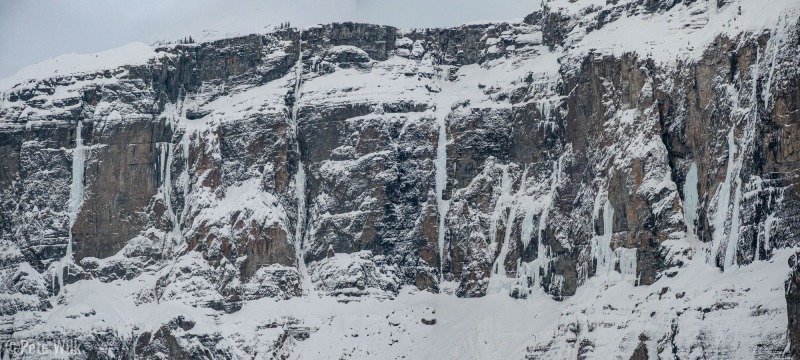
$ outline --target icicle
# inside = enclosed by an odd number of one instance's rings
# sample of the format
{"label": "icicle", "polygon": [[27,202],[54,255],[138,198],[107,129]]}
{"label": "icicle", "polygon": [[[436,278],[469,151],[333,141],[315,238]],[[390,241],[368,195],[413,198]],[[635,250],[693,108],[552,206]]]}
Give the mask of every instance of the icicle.
{"label": "icicle", "polygon": [[510,197],[511,185],[510,178],[508,174],[507,166],[503,167],[500,191],[492,214],[489,232],[490,245],[496,246],[497,242],[496,236],[497,228],[497,223],[507,198]]}
{"label": "icicle", "polygon": [[[771,251],[771,247],[770,240],[771,232],[773,225],[777,219],[771,214],[767,216],[764,225],[764,232],[763,249],[767,252]],[[758,249],[757,247],[756,254],[756,260],[758,260]]]}
{"label": "icicle", "polygon": [[557,294],[559,297],[563,296],[563,291],[565,279],[566,278],[562,275],[558,275],[558,274],[552,276],[552,288],[557,289]]}
{"label": "icicle", "polygon": [[547,271],[547,267],[549,264],[549,259],[546,248],[544,244],[544,235],[546,230],[547,220],[555,199],[557,188],[561,180],[561,176],[564,153],[559,158],[554,164],[551,176],[550,189],[547,200],[539,218],[537,237],[537,258],[534,260],[535,264],[535,286],[541,286],[541,274]]}
{"label": "icicle", "polygon": [[751,99],[750,104],[751,110],[754,115],[754,119],[752,120],[757,120],[756,116],[758,115],[758,106],[756,102],[757,98],[757,89],[759,74],[760,50],[756,46],[756,59],[751,71],[752,73]]}
{"label": "icicle", "polygon": [[[171,165],[174,160],[174,147],[172,143],[168,142],[161,143],[161,192],[167,209],[167,213],[172,223],[172,229],[164,234],[164,247],[169,251],[168,255],[173,254],[175,245],[180,236],[179,219],[172,206],[172,182]],[[184,202],[186,198],[186,190],[184,193]]]}
{"label": "icicle", "polygon": [[189,204],[188,197],[191,184],[191,178],[189,173],[190,167],[189,158],[190,160],[190,145],[189,147],[190,135],[188,131],[184,134],[184,136],[181,143],[184,163],[184,170],[181,176],[181,181],[183,189],[183,208],[181,211],[180,217],[176,223],[176,227],[180,233],[180,226],[187,214]]}
{"label": "icicle", "polygon": [[[76,221],[78,212],[83,203],[84,197],[84,182],[85,152],[82,137],[82,121],[79,121],[76,130],[76,146],[73,152],[72,181],[70,191],[70,204],[69,208],[70,214],[70,230]],[[68,245],[68,249],[72,249],[71,234],[70,236],[70,242]],[[70,259],[72,258],[71,252],[67,252]]]}
{"label": "icicle", "polygon": [[[497,230],[497,224],[500,219],[500,216],[505,206],[507,199],[511,197],[511,183],[508,171],[508,167],[504,165],[502,172],[502,178],[501,182],[500,193],[497,198],[493,212],[490,221],[489,233],[490,253],[493,255],[498,246],[501,246],[501,252],[502,250],[502,244],[498,244],[496,236]],[[493,263],[491,270],[487,292],[494,293],[499,291],[500,286],[497,285],[498,275],[502,268],[503,274],[505,274],[505,268],[498,258],[503,254],[498,254],[498,256]]]}
{"label": "icicle", "polygon": [[732,212],[731,217],[730,234],[728,239],[723,266],[723,269],[726,270],[737,264],[736,263],[735,256],[737,248],[739,236],[739,229],[740,219],[739,215],[741,196],[741,181],[738,180],[735,192]]}
{"label": "icicle", "polygon": [[161,183],[160,191],[163,197],[168,214],[172,215],[171,202],[171,190],[169,185],[171,182],[170,166],[172,159],[172,152],[171,143],[159,143],[160,152],[159,157],[159,179]]}
{"label": "icicle", "polygon": [[442,280],[443,274],[444,250],[444,237],[445,233],[444,228],[449,202],[443,199],[443,193],[447,183],[446,160],[447,156],[446,151],[446,115],[442,116],[440,114],[437,118],[439,132],[438,137],[435,168],[435,188],[439,218],[437,229],[437,243],[440,256],[440,281]]}
{"label": "icicle", "polygon": [[[527,177],[527,167],[523,172],[519,188],[515,197],[512,199],[510,194],[511,190],[509,184],[507,201],[513,201],[517,200],[515,204],[510,211],[506,221],[504,237],[500,252],[495,260],[493,268],[495,269],[494,276],[490,276],[489,281],[489,292],[499,292],[502,290],[511,291],[511,280],[507,279],[507,274],[505,268],[505,264],[509,250],[511,239],[511,230],[513,226],[513,222],[519,209],[519,201],[525,189],[525,185]],[[507,171],[503,173],[506,175]],[[503,177],[505,181],[506,176]]]}
{"label": "icicle", "polygon": [[614,253],[611,248],[611,241],[613,233],[613,223],[614,209],[607,197],[603,211],[603,235],[597,238],[597,246],[595,250],[596,270],[596,274],[603,274],[608,273],[614,269]]}
{"label": "icicle", "polygon": [[632,279],[636,282],[637,258],[637,249],[633,248],[620,248],[616,251],[619,253],[620,267],[620,272],[624,278],[628,280]]}
{"label": "icicle", "polygon": [[[737,172],[736,186],[731,217],[730,233],[728,237],[726,250],[722,269],[726,270],[736,265],[736,253],[738,248],[740,216],[741,189],[743,181],[741,177],[741,170],[745,154],[745,149],[742,150],[737,163]],[[750,107],[752,118],[749,123],[745,134],[750,140],[750,130],[758,120],[758,88],[760,53],[760,49],[756,46],[756,59],[751,71],[752,82],[751,91]],[[745,146],[750,142],[745,141]]]}
{"label": "icicle", "polygon": [[533,234],[533,222],[534,206],[528,206],[524,217],[521,226],[521,241],[524,249],[528,247]]}
{"label": "icicle", "polygon": [[693,162],[691,165],[686,177],[683,188],[684,198],[683,207],[684,217],[684,221],[687,228],[687,233],[691,235],[695,235],[698,197],[698,178],[697,165]]}
{"label": "icicle", "polygon": [[546,203],[539,218],[538,231],[538,241],[541,247],[544,232],[546,229],[546,222],[551,208],[554,201],[555,194],[558,185],[561,179],[560,175],[561,173],[562,160],[564,155],[563,155],[554,163],[551,176],[550,189]]}
{"label": "icicle", "polygon": [[529,263],[524,263],[520,262],[518,265],[518,276],[522,282],[521,288],[527,290],[527,293],[532,293],[532,289],[539,289],[542,285],[542,274],[546,274],[548,270],[550,261],[548,252],[548,248],[544,244],[544,236],[546,229],[547,221],[554,202],[558,186],[561,180],[561,176],[564,155],[563,153],[558,160],[554,161],[549,184],[550,185],[549,192],[531,205],[536,205],[541,204],[540,207],[529,205],[527,209],[521,225],[521,240],[523,244],[523,249],[528,247],[533,236],[534,227],[533,218],[534,210],[539,210],[539,217],[537,227],[537,257]]}
{"label": "icicle", "polygon": [[592,256],[595,263],[596,275],[600,275],[607,274],[614,270],[616,255],[614,251],[611,247],[611,242],[613,235],[613,225],[614,209],[608,197],[608,191],[603,191],[596,196],[593,217],[595,225],[598,219],[600,208],[600,203],[603,203],[603,234],[594,236],[592,240]]}
{"label": "icicle", "polygon": [[717,202],[713,224],[714,230],[712,237],[712,248],[708,260],[709,264],[714,264],[721,245],[725,238],[725,224],[730,203],[730,190],[735,164],[736,146],[734,138],[734,128],[731,128],[728,135],[728,156],[726,174],[725,178],[718,191]]}
{"label": "icicle", "polygon": [[164,165],[164,172],[163,181],[165,200],[168,212],[172,218],[171,220],[175,220],[175,216],[174,212],[172,208],[172,186],[171,165],[174,159],[173,148],[172,143],[165,143],[167,152],[166,161]]}
{"label": "icicle", "polygon": [[542,119],[548,119],[552,113],[551,108],[551,104],[549,99],[543,99],[538,101],[539,109],[540,107],[540,112]]}
{"label": "icicle", "polygon": [[294,133],[295,141],[295,150],[298,155],[298,168],[295,178],[295,188],[297,204],[297,223],[295,229],[295,237],[294,246],[297,259],[298,267],[302,282],[301,286],[304,293],[310,295],[315,293],[305,262],[305,249],[303,246],[303,231],[306,221],[306,179],[304,167],[302,160],[299,142],[298,119],[299,102],[303,71],[302,44],[302,29],[299,34],[298,43],[298,57],[296,69],[295,88],[294,87],[295,102],[292,108],[291,118],[292,122],[291,127]]}
{"label": "icicle", "polygon": [[64,272],[69,270],[69,265],[73,264],[73,242],[72,229],[76,222],[78,213],[83,203],[84,197],[84,179],[85,157],[85,151],[82,138],[82,121],[79,119],[76,129],[76,144],[73,150],[72,172],[72,176],[70,188],[70,196],[68,206],[68,217],[69,221],[68,234],[68,241],[65,255],[59,263],[57,269],[56,277],[59,287],[59,292],[64,291]]}
{"label": "icicle", "polygon": [[784,18],[780,18],[771,42],[769,43],[768,47],[767,52],[772,51],[772,56],[769,74],[767,78],[767,82],[763,88],[765,93],[761,96],[764,103],[765,110],[769,111],[769,103],[771,99],[771,89],[773,76],[776,66],[777,61],[777,57],[782,39],[781,27],[781,23]]}
{"label": "icicle", "polygon": [[[725,180],[721,187],[714,223],[714,236],[712,240],[712,250],[710,258],[711,263],[718,255],[723,241],[727,241],[723,261],[723,271],[736,265],[736,253],[738,246],[740,218],[741,187],[743,182],[741,178],[741,170],[747,146],[752,140],[752,129],[758,120],[757,88],[759,75],[760,49],[756,47],[756,59],[751,71],[752,82],[749,106],[752,116],[744,132],[744,147],[735,162],[736,148],[734,137],[734,128],[732,127],[728,136],[728,166]],[[725,223],[730,201],[730,185],[735,170],[736,174],[735,182],[736,186],[731,214],[729,235],[725,238]]]}

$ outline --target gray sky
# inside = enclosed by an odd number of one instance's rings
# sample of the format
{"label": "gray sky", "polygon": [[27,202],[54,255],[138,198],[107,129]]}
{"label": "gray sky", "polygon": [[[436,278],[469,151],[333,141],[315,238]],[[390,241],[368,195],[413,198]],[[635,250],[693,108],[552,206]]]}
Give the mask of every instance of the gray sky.
{"label": "gray sky", "polygon": [[486,20],[507,20],[521,18],[539,7],[540,0],[282,0],[241,0],[237,1],[203,0],[0,0],[0,78],[11,76],[22,67],[65,53],[89,53],[110,49],[135,41],[150,43],[163,39],[173,40],[190,35],[200,39],[206,30],[215,31],[217,36],[226,34],[264,32],[266,26],[290,20],[295,27],[338,21],[357,21],[392,25],[404,28],[453,26],[467,22]]}

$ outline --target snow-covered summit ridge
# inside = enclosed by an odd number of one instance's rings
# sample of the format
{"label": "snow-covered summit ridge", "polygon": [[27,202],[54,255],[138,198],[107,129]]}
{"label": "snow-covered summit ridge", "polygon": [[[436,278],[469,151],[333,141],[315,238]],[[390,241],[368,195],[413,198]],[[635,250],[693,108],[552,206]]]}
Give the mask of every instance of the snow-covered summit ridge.
{"label": "snow-covered summit ridge", "polygon": [[571,52],[596,51],[602,53],[619,55],[628,51],[651,57],[660,62],[671,62],[679,58],[697,59],[719,34],[731,37],[744,33],[753,33],[778,28],[800,16],[800,2],[792,0],[777,0],[765,2],[757,0],[693,1],[667,0],[653,0],[649,1],[635,0],[608,1],[604,0],[551,0],[544,3],[544,16],[559,15],[555,23],[565,23],[564,45]]}
{"label": "snow-covered summit ridge", "polygon": [[[632,0],[613,1],[601,0],[548,0],[543,3],[543,9],[523,18],[509,20],[510,25],[536,21],[536,25],[550,26],[554,29],[541,29],[546,32],[567,30],[561,35],[565,52],[581,54],[588,51],[620,55],[629,52],[634,52],[652,57],[661,62],[671,62],[679,58],[698,58],[707,45],[720,35],[734,36],[746,32],[756,33],[761,30],[779,28],[785,21],[800,14],[800,2],[792,0],[773,0],[766,6],[762,0],[741,0],[715,1],[707,0],[683,2],[679,0],[652,1]],[[120,47],[96,53],[80,54],[73,53],[61,55],[23,68],[12,76],[0,80],[0,90],[7,90],[25,81],[109,70],[128,65],[142,65],[159,56],[158,46],[134,42]],[[462,26],[487,26],[498,22],[482,21],[472,21]],[[224,39],[218,35],[208,35],[201,38],[204,43]],[[425,29],[398,29],[398,34],[423,31]],[[548,17],[555,17],[556,21],[539,21]],[[225,38],[245,35],[226,34]],[[320,25],[305,27],[310,30]]]}
{"label": "snow-covered summit ridge", "polygon": [[83,54],[71,53],[62,55],[24,67],[11,77],[0,79],[0,89],[5,90],[25,81],[43,79],[56,76],[66,76],[75,74],[90,73],[106,70],[110,70],[125,65],[143,65],[158,55],[152,46],[139,42],[133,42],[120,47],[96,53]]}

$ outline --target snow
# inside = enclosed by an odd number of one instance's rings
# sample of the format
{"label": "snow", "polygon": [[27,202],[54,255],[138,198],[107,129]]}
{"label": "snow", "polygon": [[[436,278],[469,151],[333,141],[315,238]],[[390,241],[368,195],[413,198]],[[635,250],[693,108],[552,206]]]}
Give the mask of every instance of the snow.
{"label": "snow", "polygon": [[[231,94],[225,96],[221,96],[207,102],[201,98],[190,98],[185,100],[180,109],[176,109],[175,117],[179,120],[180,126],[191,132],[208,128],[209,124],[240,121],[266,115],[277,116],[282,116],[286,108],[283,97],[286,93],[288,79],[279,79],[257,87],[245,87],[229,89]],[[199,119],[191,120],[187,119],[186,111],[190,109],[200,112],[209,112],[206,116]],[[291,76],[291,82],[295,83],[295,77]]]}
{"label": "snow", "polygon": [[248,210],[257,213],[250,216],[260,219],[264,225],[277,224],[281,224],[285,215],[279,205],[279,201],[273,194],[266,192],[261,189],[261,185],[258,179],[249,179],[237,185],[232,185],[225,190],[225,196],[220,199],[214,199],[212,205],[202,209],[197,217],[200,219],[224,219],[230,214],[242,210]]}
{"label": "snow", "polygon": [[353,55],[356,57],[368,59],[369,57],[368,53],[362,49],[358,47],[350,45],[338,45],[331,47],[325,51],[325,58],[331,58],[335,59],[340,55],[346,54]]}
{"label": "snow", "polygon": [[733,37],[746,32],[757,33],[763,29],[773,28],[784,18],[796,18],[800,11],[800,3],[795,0],[774,0],[769,2],[769,7],[759,0],[742,0],[730,2],[717,9],[713,2],[702,1],[677,4],[667,12],[648,13],[642,10],[633,15],[626,12],[618,19],[586,34],[586,25],[594,23],[594,17],[600,11],[631,5],[636,9],[636,1],[631,0],[615,2],[597,1],[593,0],[584,1],[556,0],[546,3],[552,9],[557,9],[577,19],[580,24],[567,37],[567,45],[572,53],[585,53],[592,49],[596,52],[604,54],[622,55],[627,52],[633,52],[650,57],[661,63],[671,63],[679,59],[697,59],[719,34]]}
{"label": "snow", "polygon": [[315,288],[326,295],[346,299],[350,297],[373,296],[378,298],[392,297],[399,287],[400,281],[396,275],[398,269],[394,266],[384,265],[376,265],[375,258],[371,251],[361,251],[356,253],[344,254],[335,254],[312,264],[310,271]]}
{"label": "snow", "polygon": [[6,90],[19,83],[33,79],[41,79],[56,76],[62,76],[82,74],[117,68],[124,65],[138,65],[145,64],[157,55],[152,47],[141,42],[133,42],[126,45],[106,51],[88,54],[79,54],[73,53],[61,55],[20,69],[15,75],[4,79],[0,79],[0,91]]}
{"label": "snow", "polygon": [[[47,322],[39,327],[14,333],[15,338],[51,331],[86,331],[110,328],[123,335],[146,331],[155,332],[161,325],[178,316],[197,323],[187,334],[216,334],[225,339],[220,347],[232,341],[239,357],[249,357],[241,349],[264,354],[272,353],[275,339],[291,329],[308,329],[309,338],[302,341],[291,339],[284,349],[290,359],[345,357],[357,359],[388,358],[442,358],[497,359],[518,358],[547,349],[545,358],[575,358],[581,340],[592,341],[595,355],[610,358],[629,357],[642,333],[651,354],[663,342],[675,344],[663,348],[662,358],[693,358],[688,354],[701,351],[697,346],[698,337],[720,357],[732,359],[752,358],[764,338],[774,339],[776,344],[762,350],[766,352],[786,342],[786,307],[783,291],[783,275],[789,271],[787,261],[792,249],[776,251],[775,258],[722,272],[697,257],[674,277],[663,277],[650,286],[635,286],[625,281],[610,284],[599,278],[592,278],[572,297],[561,303],[539,294],[520,301],[499,293],[472,300],[404,288],[392,301],[367,296],[347,303],[336,297],[302,297],[278,301],[267,298],[245,302],[238,312],[226,314],[202,307],[195,307],[179,298],[164,298],[159,302],[137,303],[137,295],[150,290],[160,275],[144,275],[134,280],[105,283],[95,280],[82,281],[73,285],[70,292],[46,314]],[[330,266],[351,268],[363,254],[338,254],[329,260]],[[22,321],[29,315],[23,312],[15,320]],[[740,320],[753,319],[743,328]],[[422,323],[433,319],[437,320],[433,326]]]}
{"label": "snow", "polygon": [[[788,267],[784,262],[792,252],[788,249],[776,255],[774,261],[760,263],[722,272],[698,258],[672,278],[664,277],[652,285],[635,287],[626,282],[609,285],[601,278],[593,278],[579,288],[575,296],[565,302],[559,309],[561,316],[560,325],[565,327],[550,347],[548,355],[555,358],[574,358],[578,350],[574,344],[586,339],[594,344],[594,355],[606,358],[628,358],[638,344],[637,340],[642,333],[647,337],[646,343],[651,357],[659,348],[659,358],[695,358],[705,351],[707,358],[741,359],[760,358],[772,351],[780,351],[785,343],[786,309],[782,281]],[[762,349],[757,343],[766,336],[777,342],[769,349]],[[568,340],[570,324],[578,326],[576,339]],[[753,319],[744,327],[740,326],[743,318]],[[628,339],[626,346],[619,347],[620,339]],[[698,338],[705,342],[705,349],[701,349]],[[548,342],[544,338],[542,346]]]}
{"label": "snow", "polygon": [[[367,69],[355,68],[339,69],[324,76],[316,76],[303,81],[301,97],[306,102],[315,104],[319,106],[334,107],[346,104],[378,104],[395,103],[405,101],[413,103],[426,103],[430,101],[430,93],[425,87],[429,80],[419,76],[432,69],[427,69],[413,61],[396,57],[379,63],[369,63]],[[406,76],[405,73],[413,73],[417,76]]]}

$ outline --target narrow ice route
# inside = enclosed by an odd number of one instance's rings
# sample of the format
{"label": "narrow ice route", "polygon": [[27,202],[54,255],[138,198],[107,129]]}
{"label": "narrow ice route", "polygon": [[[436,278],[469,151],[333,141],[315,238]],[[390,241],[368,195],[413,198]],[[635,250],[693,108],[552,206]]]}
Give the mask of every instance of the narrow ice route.
{"label": "narrow ice route", "polygon": [[779,20],[775,30],[771,37],[771,41],[769,42],[765,51],[768,55],[771,51],[772,56],[770,62],[770,68],[766,83],[763,88],[762,100],[764,104],[765,109],[769,109],[772,96],[771,89],[774,74],[777,62],[777,55],[781,46],[785,29],[783,24],[784,20],[783,16]]}
{"label": "narrow ice route", "polygon": [[697,163],[693,161],[686,175],[683,187],[683,199],[682,206],[684,223],[686,227],[685,239],[692,249],[694,253],[704,258],[708,256],[709,247],[707,243],[700,241],[697,234],[698,218],[698,210],[699,196],[698,185],[699,184]]}
{"label": "narrow ice route", "polygon": [[698,172],[696,163],[694,161],[690,167],[689,171],[687,173],[683,187],[684,199],[683,207],[685,224],[687,228],[687,233],[692,235],[696,233],[696,228],[697,206],[699,197],[697,188],[698,184]]}
{"label": "narrow ice route", "polygon": [[620,272],[625,280],[632,280],[636,286],[637,254],[638,250],[635,248],[620,248],[616,251],[619,255],[619,264]]}
{"label": "narrow ice route", "polygon": [[551,185],[547,203],[545,205],[540,216],[539,220],[537,236],[537,257],[535,261],[536,264],[535,269],[536,273],[535,278],[535,286],[541,286],[541,274],[547,272],[549,264],[549,257],[547,253],[547,249],[544,244],[544,235],[546,230],[547,220],[549,213],[553,206],[558,186],[561,181],[561,175],[564,157],[566,153],[562,154],[554,165],[553,172],[551,179]]}
{"label": "narrow ice route", "polygon": [[760,244],[756,251],[756,260],[759,260],[759,255],[758,248],[763,246],[764,251],[767,252],[771,251],[771,247],[770,240],[771,232],[773,225],[777,219],[771,214],[767,216],[767,217],[764,223],[764,237],[763,244]]}
{"label": "narrow ice route", "polygon": [[438,252],[440,255],[440,260],[439,264],[440,282],[443,275],[444,249],[444,238],[445,233],[444,228],[449,202],[443,199],[443,192],[446,185],[446,129],[445,116],[441,116],[441,120],[437,119],[439,123],[439,131],[437,148],[436,169],[436,181],[435,188],[437,200],[437,211],[439,216],[437,230],[437,238]]}
{"label": "narrow ice route", "polygon": [[611,242],[613,234],[613,223],[614,209],[606,194],[603,211],[603,234],[600,236],[595,236],[595,245],[592,252],[597,265],[596,266],[596,271],[597,275],[610,273],[614,268],[614,261],[615,257],[614,252],[611,248]]}
{"label": "narrow ice route", "polygon": [[[514,202],[507,217],[504,232],[504,236],[499,253],[493,265],[493,273],[489,278],[487,293],[500,293],[504,291],[507,293],[511,291],[512,284],[517,279],[509,279],[506,272],[505,265],[510,246],[512,228],[514,220],[519,209],[520,204],[519,200],[524,192],[528,169],[526,168],[523,173],[518,191],[515,196],[511,196],[511,182],[507,170],[504,170],[503,183],[503,188],[505,192],[505,203]],[[496,234],[496,229],[490,234],[491,235]],[[497,205],[501,205],[500,198]]]}
{"label": "narrow ice route", "polygon": [[72,176],[70,188],[70,196],[68,204],[68,217],[69,221],[68,234],[68,241],[64,257],[60,260],[55,274],[59,287],[59,294],[64,290],[64,273],[69,270],[69,265],[74,263],[73,254],[73,240],[72,229],[76,222],[78,213],[83,203],[84,197],[84,185],[85,151],[82,136],[82,120],[79,120],[75,131],[75,147],[72,152],[73,157],[72,166]]}
{"label": "narrow ice route", "polygon": [[718,255],[722,244],[725,239],[725,224],[730,203],[730,194],[731,184],[733,176],[735,164],[736,146],[734,136],[734,128],[731,128],[728,135],[728,156],[726,174],[724,181],[720,184],[718,192],[713,224],[712,247],[708,259],[709,264],[715,264]]}
{"label": "narrow ice route", "polygon": [[526,263],[518,260],[518,269],[517,271],[522,291],[528,294],[532,294],[534,290],[541,288],[542,284],[542,275],[547,273],[550,261],[547,247],[543,243],[549,214],[552,209],[558,187],[561,181],[561,175],[564,157],[568,153],[564,152],[554,163],[550,178],[548,192],[544,197],[535,199],[530,199],[526,205],[527,209],[521,224],[521,239],[524,248],[529,246],[534,230],[534,221],[533,216],[535,211],[539,209],[539,216],[536,230],[537,244],[537,256],[533,261]]}
{"label": "narrow ice route", "polygon": [[[511,191],[511,181],[507,164],[502,169],[502,175],[501,182],[494,209],[491,216],[489,230],[489,244],[488,251],[491,257],[496,253],[499,246],[500,251],[492,264],[488,280],[487,293],[499,293],[504,287],[501,283],[506,279],[500,279],[505,277],[504,258],[503,248],[504,244],[499,243],[497,237],[497,228],[502,212],[513,199]],[[510,212],[509,217],[514,216]]]}
{"label": "narrow ice route", "polygon": [[[713,250],[709,259],[712,263],[722,250],[723,242],[725,246],[722,265],[723,270],[727,270],[737,265],[736,256],[740,232],[740,206],[742,195],[742,187],[743,181],[741,172],[748,147],[753,141],[754,124],[758,121],[759,110],[757,101],[758,97],[758,87],[759,71],[761,56],[760,51],[757,47],[755,63],[751,66],[751,78],[752,82],[749,105],[749,113],[752,117],[743,131],[742,136],[742,147],[739,151],[738,158],[734,135],[735,126],[731,128],[728,137],[728,166],[724,183],[722,184],[714,222]],[[726,238],[725,234],[726,216],[730,205],[731,207],[729,231]],[[730,204],[731,181],[735,185],[733,202]]]}
{"label": "narrow ice route", "polygon": [[754,124],[758,121],[758,114],[759,114],[757,101],[758,97],[758,84],[760,63],[761,55],[758,46],[756,49],[756,58],[751,70],[752,83],[749,106],[753,118],[749,122],[744,134],[743,149],[741,149],[736,166],[737,174],[732,213],[731,214],[730,233],[728,237],[723,266],[724,271],[737,265],[736,252],[737,252],[740,232],[740,206],[742,195],[742,170],[747,147],[752,141],[752,133]]}
{"label": "narrow ice route", "polygon": [[[506,205],[506,202],[510,200],[511,196],[511,182],[507,166],[504,166],[502,172],[502,176],[501,181],[500,192],[498,195],[492,215],[489,230],[489,240],[490,246],[496,247],[498,245],[496,236],[497,230],[497,224],[500,219],[501,214]],[[493,266],[493,273],[497,271]]]}
{"label": "narrow ice route", "polygon": [[441,74],[446,73],[449,68],[445,67],[439,69],[439,92],[436,97],[435,110],[434,114],[438,130],[438,135],[435,164],[435,190],[436,196],[438,217],[437,234],[437,242],[439,258],[439,269],[440,283],[444,281],[443,264],[445,260],[444,246],[445,240],[445,225],[446,217],[449,206],[449,201],[444,199],[444,192],[447,182],[447,170],[446,166],[447,162],[447,117],[455,100],[451,92],[444,89],[449,88],[448,83]]}
{"label": "narrow ice route", "polygon": [[737,179],[731,216],[730,232],[727,241],[723,266],[723,269],[726,270],[736,265],[736,251],[738,247],[739,233],[740,219],[739,212],[740,214],[741,190],[741,179]]}
{"label": "narrow ice route", "polygon": [[301,279],[301,287],[304,294],[311,295],[315,295],[315,291],[305,263],[305,249],[303,246],[303,231],[306,221],[306,177],[300,149],[298,126],[298,107],[300,99],[300,93],[302,82],[303,69],[302,46],[302,29],[299,34],[298,45],[298,57],[297,64],[295,68],[296,72],[294,92],[295,97],[295,101],[292,107],[291,116],[292,123],[291,126],[294,133],[295,141],[295,150],[298,155],[298,168],[295,178],[295,188],[297,204],[297,223],[295,229],[295,235],[294,246],[297,259],[298,269]]}
{"label": "narrow ice route", "polygon": [[[180,228],[180,222],[176,213],[172,205],[172,176],[171,167],[174,161],[175,146],[170,142],[165,142],[161,144],[162,148],[161,155],[161,177],[162,185],[161,190],[164,202],[167,209],[167,213],[172,223],[172,227],[169,231],[165,233],[164,239],[165,247],[169,249],[170,257],[174,252],[175,244],[179,242],[181,237]],[[184,193],[184,199],[186,198]]]}
{"label": "narrow ice route", "polygon": [[[190,152],[190,136],[188,130],[184,135],[181,141],[182,153],[184,164],[184,168],[182,174],[180,175],[180,179],[182,186],[182,191],[183,207],[178,218],[174,226],[173,232],[177,235],[176,240],[182,239],[181,225],[188,211],[189,203],[188,199],[191,183],[190,184],[191,178],[189,172],[190,162],[189,164]],[[182,244],[182,241],[177,241],[178,244]]]}
{"label": "narrow ice route", "polygon": [[613,219],[615,210],[610,201],[608,192],[603,190],[596,195],[593,212],[593,218],[592,223],[596,225],[599,220],[601,205],[603,214],[602,213],[603,234],[593,236],[591,249],[592,257],[596,265],[595,272],[597,276],[611,273],[614,269],[616,255],[614,251],[611,247],[611,242],[613,235]]}

